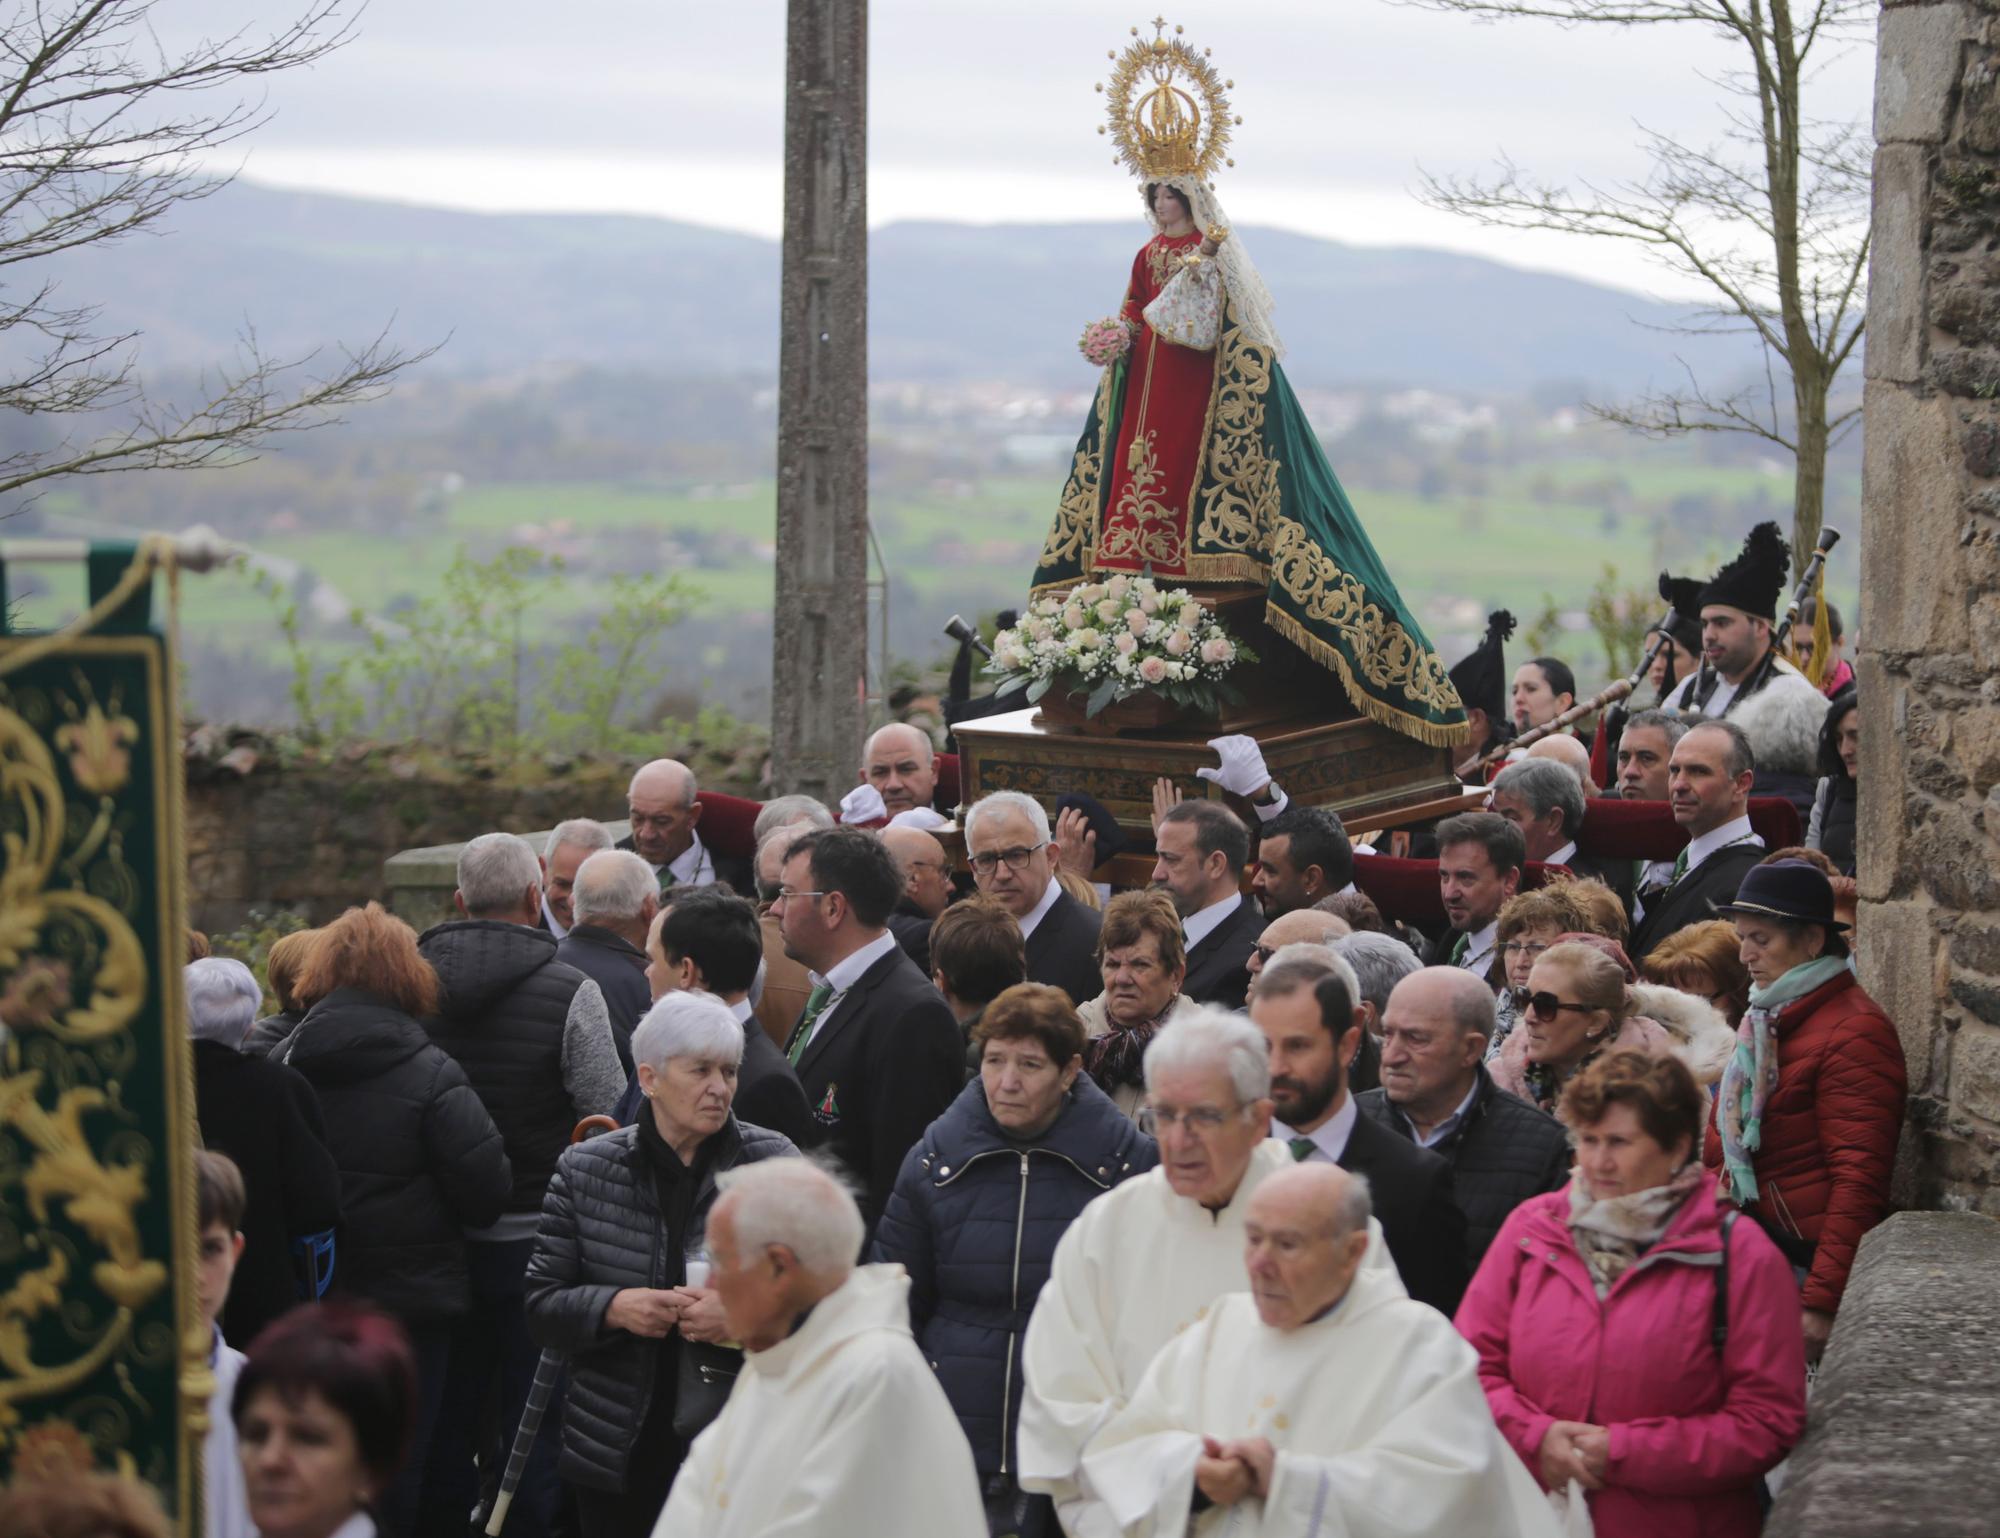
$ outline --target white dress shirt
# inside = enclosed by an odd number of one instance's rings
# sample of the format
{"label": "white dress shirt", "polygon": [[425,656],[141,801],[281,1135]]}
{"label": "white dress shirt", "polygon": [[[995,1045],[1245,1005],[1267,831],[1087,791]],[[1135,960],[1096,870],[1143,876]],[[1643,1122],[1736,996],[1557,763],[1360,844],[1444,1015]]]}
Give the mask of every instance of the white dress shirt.
{"label": "white dress shirt", "polygon": [[1018,921],[1024,941],[1031,936],[1043,918],[1061,895],[1061,884],[1052,873],[1040,899],[1032,910]]}
{"label": "white dress shirt", "polygon": [[[1711,718],[1719,718],[1724,715],[1738,693],[1739,686],[1718,675],[1716,686],[1706,704],[1701,707],[1701,713]],[[1675,711],[1686,711],[1694,684],[1699,675],[1698,670],[1680,680],[1662,703],[1660,708]]]}
{"label": "white dress shirt", "polygon": [[809,977],[815,987],[825,985],[834,989],[831,997],[815,1019],[807,1043],[821,1031],[840,1005],[846,994],[877,961],[897,949],[898,943],[893,933],[886,930],[877,938],[853,952],[832,967],[826,975],[809,971]]}
{"label": "white dress shirt", "polygon": [[1323,1162],[1337,1164],[1347,1145],[1358,1116],[1358,1107],[1352,1093],[1343,1094],[1341,1106],[1329,1119],[1311,1132],[1298,1132],[1273,1118],[1273,1136],[1287,1142],[1294,1137],[1305,1137],[1315,1145],[1303,1162]]}
{"label": "white dress shirt", "polygon": [[676,885],[706,886],[715,882],[716,874],[713,861],[697,833],[694,833],[689,847],[665,867],[673,875]]}
{"label": "white dress shirt", "polygon": [[561,940],[566,937],[569,927],[562,924],[553,914],[545,893],[542,898],[542,918],[545,926],[555,939]]}
{"label": "white dress shirt", "polygon": [[[1745,815],[1691,840],[1687,848],[1687,873],[1691,873],[1720,849],[1741,842],[1746,842],[1760,848],[1764,847],[1761,837],[1752,832],[1749,817]],[[1635,894],[1632,917],[1635,925],[1643,919],[1646,909],[1644,902]],[[1663,864],[1662,880],[1672,877],[1673,861],[1647,867],[1647,879]]]}
{"label": "white dress shirt", "polygon": [[1492,961],[1497,940],[1497,917],[1481,929],[1470,935],[1464,954],[1455,964],[1463,969],[1484,975]]}
{"label": "white dress shirt", "polygon": [[1185,919],[1183,925],[1185,948],[1190,951],[1209,936],[1220,924],[1236,911],[1244,899],[1240,892],[1233,892],[1226,897],[1199,910]]}

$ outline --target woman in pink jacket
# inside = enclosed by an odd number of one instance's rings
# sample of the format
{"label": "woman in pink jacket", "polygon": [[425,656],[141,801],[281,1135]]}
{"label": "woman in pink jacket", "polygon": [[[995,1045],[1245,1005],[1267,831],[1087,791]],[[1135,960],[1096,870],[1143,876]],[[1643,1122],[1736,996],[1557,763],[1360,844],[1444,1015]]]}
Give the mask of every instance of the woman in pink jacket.
{"label": "woman in pink jacket", "polygon": [[1516,1208],[1491,1246],[1459,1308],[1456,1325],[1479,1353],[1482,1382],[1502,1434],[1549,1491],[1566,1492],[1573,1481],[1585,1491],[1598,1538],[1754,1538],[1761,1526],[1759,1479],[1785,1457],[1805,1426],[1805,1367],[1797,1291],[1789,1265],[1754,1222],[1724,1221],[1697,1155],[1708,1101],[1684,1063],[1621,1049],[1590,1063],[1567,1087],[1560,1106],[1578,1151],[1571,1184]]}

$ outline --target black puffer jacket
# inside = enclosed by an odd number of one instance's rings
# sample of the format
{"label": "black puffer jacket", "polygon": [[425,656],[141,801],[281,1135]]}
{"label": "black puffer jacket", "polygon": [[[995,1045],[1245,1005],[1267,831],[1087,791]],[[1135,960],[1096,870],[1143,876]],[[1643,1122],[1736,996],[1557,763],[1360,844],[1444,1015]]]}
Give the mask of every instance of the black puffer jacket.
{"label": "black puffer jacket", "polygon": [[[655,1183],[638,1143],[639,1127],[629,1126],[575,1145],[564,1151],[546,1193],[536,1244],[528,1266],[526,1306],[529,1331],[541,1346],[570,1354],[570,1390],[564,1406],[559,1474],[563,1479],[601,1490],[622,1491],[634,1444],[656,1392],[655,1373],[663,1353],[626,1331],[605,1327],[604,1316],[615,1293],[626,1288],[665,1288],[682,1283],[685,1255],[668,1255]],[[685,1228],[683,1249],[696,1247],[717,1194],[716,1175],[739,1165],[799,1152],[788,1138],[732,1119],[714,1136]]]}
{"label": "black puffer jacket", "polygon": [[514,1176],[507,1212],[530,1214],[539,1212],[546,1185],[580,1115],[604,1106],[580,1108],[573,1103],[564,1074],[565,1028],[573,997],[588,981],[583,973],[557,959],[557,942],[546,931],[495,920],[458,920],[435,926],[419,937],[419,950],[437,973],[441,990],[439,1017],[426,1023],[433,1040],[459,1062],[502,1134]]}
{"label": "black puffer jacket", "polygon": [[291,1036],[303,1018],[301,1012],[281,1011],[256,1021],[240,1043],[239,1050],[244,1054],[259,1057],[268,1056],[274,1048]]}
{"label": "black puffer jacket", "polygon": [[335,1290],[367,1299],[413,1323],[451,1318],[465,1312],[469,1294],[461,1229],[487,1227],[501,1217],[512,1178],[499,1132],[457,1063],[431,1041],[421,1025],[379,996],[361,989],[337,989],[310,1009],[296,1033],[272,1053],[304,1076],[317,1095],[331,1152],[340,1171],[342,1224]]}
{"label": "black puffer jacket", "polygon": [[[1465,1216],[1467,1259],[1474,1272],[1501,1226],[1514,1208],[1534,1196],[1560,1188],[1568,1181],[1574,1158],[1563,1125],[1523,1099],[1500,1088],[1482,1066],[1477,1097],[1461,1123],[1431,1148],[1452,1164],[1455,1199]],[[1386,1100],[1385,1090],[1376,1089],[1355,1097],[1361,1113],[1415,1141],[1410,1122]]]}
{"label": "black puffer jacket", "polygon": [[954,1408],[982,1474],[1015,1472],[1014,1441],[1022,1388],[1021,1341],[1061,1237],[1090,1199],[1159,1163],[1157,1146],[1086,1076],[1078,1076],[1069,1102],[1051,1128],[1030,1146],[1014,1143],[1004,1135],[987,1105],[983,1082],[976,1076],[905,1158],[874,1239],[870,1260],[903,1263],[911,1277],[910,1304],[913,1332]]}

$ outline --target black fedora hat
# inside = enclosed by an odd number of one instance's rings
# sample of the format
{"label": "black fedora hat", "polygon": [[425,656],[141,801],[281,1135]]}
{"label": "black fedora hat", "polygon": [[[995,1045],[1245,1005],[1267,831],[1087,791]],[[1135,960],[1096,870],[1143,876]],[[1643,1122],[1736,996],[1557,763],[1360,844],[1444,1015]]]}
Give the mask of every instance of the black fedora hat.
{"label": "black fedora hat", "polygon": [[1836,919],[1833,892],[1827,877],[1817,866],[1801,860],[1787,859],[1753,867],[1745,876],[1733,902],[1716,907],[1717,914],[1764,917],[1821,925],[1833,931],[1844,931],[1849,927]]}

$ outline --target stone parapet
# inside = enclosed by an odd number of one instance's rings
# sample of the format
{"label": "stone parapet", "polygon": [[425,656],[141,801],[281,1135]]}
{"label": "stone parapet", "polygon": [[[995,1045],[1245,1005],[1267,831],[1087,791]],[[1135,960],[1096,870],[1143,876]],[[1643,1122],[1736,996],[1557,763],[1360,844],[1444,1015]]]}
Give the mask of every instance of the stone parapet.
{"label": "stone parapet", "polygon": [[2000,1464],[1985,1450],[2000,1403],[2000,1382],[1992,1368],[2000,1352],[2000,1221],[1966,1213],[1901,1213],[1870,1232],[1860,1247],[1829,1349],[1814,1386],[1806,1437],[1791,1459],[1764,1538],[1986,1538],[1995,1531],[2000,1501]]}

